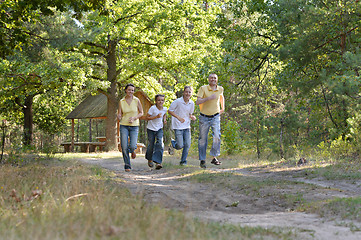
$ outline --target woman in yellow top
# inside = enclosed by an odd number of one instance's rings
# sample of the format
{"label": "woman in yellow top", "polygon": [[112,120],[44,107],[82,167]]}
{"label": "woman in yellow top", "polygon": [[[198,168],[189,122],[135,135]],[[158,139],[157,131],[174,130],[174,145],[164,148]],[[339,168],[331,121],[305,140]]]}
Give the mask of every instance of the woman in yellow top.
{"label": "woman in yellow top", "polygon": [[130,153],[133,160],[136,156],[135,150],[137,147],[137,142],[139,127],[139,118],[143,115],[143,111],[141,103],[139,99],[134,96],[135,86],[132,84],[127,84],[125,88],[125,92],[126,94],[124,98],[120,100],[118,112],[118,118],[120,121],[120,135],[121,145],[125,171],[129,172],[131,170],[131,166],[129,154]]}

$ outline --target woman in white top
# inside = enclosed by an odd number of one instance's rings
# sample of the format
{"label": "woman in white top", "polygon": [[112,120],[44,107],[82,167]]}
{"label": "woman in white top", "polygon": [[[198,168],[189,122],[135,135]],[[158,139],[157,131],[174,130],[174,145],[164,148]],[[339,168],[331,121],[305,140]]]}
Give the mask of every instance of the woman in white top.
{"label": "woman in white top", "polygon": [[187,158],[191,143],[191,135],[190,126],[191,120],[196,120],[196,118],[193,114],[194,110],[194,102],[190,99],[193,92],[191,86],[185,86],[182,97],[177,99],[171,103],[168,112],[172,117],[172,128],[175,134],[175,140],[171,140],[172,147],[178,150],[183,149],[181,158],[180,165],[187,165]]}

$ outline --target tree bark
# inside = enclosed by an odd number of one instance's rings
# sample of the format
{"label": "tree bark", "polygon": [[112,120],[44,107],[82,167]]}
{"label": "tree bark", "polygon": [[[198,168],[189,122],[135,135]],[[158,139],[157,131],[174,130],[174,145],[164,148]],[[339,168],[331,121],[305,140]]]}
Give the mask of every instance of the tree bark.
{"label": "tree bark", "polygon": [[280,158],[283,159],[284,159],[283,141],[283,134],[284,122],[284,118],[282,118],[280,122],[280,133],[279,142],[280,154]]}
{"label": "tree bark", "polygon": [[2,139],[1,152],[1,156],[0,163],[3,163],[3,158],[5,145],[6,131],[6,120],[3,120],[2,123],[1,127],[2,131]]}
{"label": "tree bark", "polygon": [[261,152],[260,149],[260,135],[259,137],[260,132],[259,134],[260,130],[259,125],[257,125],[256,141],[256,147],[257,159],[260,159]]}
{"label": "tree bark", "polygon": [[33,100],[34,96],[30,95],[25,97],[25,101],[22,109],[24,116],[24,130],[23,143],[25,146],[29,146],[32,144],[33,136],[33,107],[32,109],[33,104]]}
{"label": "tree bark", "polygon": [[258,101],[256,101],[257,120],[257,124],[256,137],[256,145],[257,159],[260,159],[261,155],[260,144],[260,132],[261,124],[259,116],[260,112],[260,106],[258,105]]}
{"label": "tree bark", "polygon": [[107,107],[106,130],[106,142],[105,151],[111,151],[118,150],[117,141],[117,122],[118,98],[117,83],[116,76],[117,78],[116,61],[116,47],[117,41],[113,40],[108,40],[108,52],[106,58],[108,68],[107,71],[107,80],[111,83],[109,88],[107,90]]}

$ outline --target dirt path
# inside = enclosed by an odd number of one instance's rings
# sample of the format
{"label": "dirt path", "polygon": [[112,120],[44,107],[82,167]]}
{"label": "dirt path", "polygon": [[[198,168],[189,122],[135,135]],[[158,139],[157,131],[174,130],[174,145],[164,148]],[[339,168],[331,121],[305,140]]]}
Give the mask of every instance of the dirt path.
{"label": "dirt path", "polygon": [[[350,231],[350,225],[361,228],[361,222],[354,223],[338,220],[330,221],[322,218],[315,214],[309,214],[301,212],[296,212],[277,204],[277,199],[264,197],[256,198],[234,191],[212,187],[211,185],[194,183],[187,181],[180,181],[186,174],[196,170],[189,167],[175,169],[166,167],[160,170],[152,170],[148,168],[145,160],[142,156],[132,160],[132,173],[124,173],[122,161],[113,159],[82,159],[83,162],[97,165],[115,172],[117,177],[125,180],[125,184],[133,194],[140,195],[150,204],[158,204],[164,207],[181,210],[191,217],[196,217],[202,220],[236,224],[242,226],[255,226],[280,228],[295,231],[300,239],[351,239],[361,239],[361,231],[355,232]],[[258,170],[230,169],[208,166],[207,170],[236,172],[246,176],[302,182],[315,185],[324,188],[316,193],[312,192],[306,198],[319,199],[338,197],[361,196],[361,185],[344,182],[335,182],[316,179],[311,180],[299,177],[295,178],[288,174]],[[195,167],[198,162],[194,160],[189,163]],[[297,189],[288,190],[296,194]],[[174,160],[173,164],[177,164]]]}

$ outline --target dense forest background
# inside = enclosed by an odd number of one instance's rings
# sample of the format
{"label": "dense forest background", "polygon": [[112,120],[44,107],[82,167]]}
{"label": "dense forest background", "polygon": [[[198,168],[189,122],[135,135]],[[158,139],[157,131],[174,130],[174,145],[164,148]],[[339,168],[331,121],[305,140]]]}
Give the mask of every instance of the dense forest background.
{"label": "dense forest background", "polygon": [[[76,141],[95,141],[96,136],[107,136],[107,150],[115,149],[116,139],[116,109],[126,84],[132,82],[152,99],[158,92],[166,95],[166,106],[170,105],[185,85],[190,85],[197,91],[198,87],[207,83],[207,77],[211,72],[219,75],[219,84],[225,88],[226,112],[222,117],[222,150],[230,155],[248,151],[258,157],[275,155],[281,158],[289,158],[317,152],[334,156],[357,156],[361,145],[360,104],[361,31],[361,3],[357,0],[239,0],[211,1],[129,0],[118,1],[100,0],[0,0],[0,98],[1,142],[8,152],[29,149],[37,151],[61,151],[60,143],[70,139],[70,122],[64,118],[89,94],[104,93],[108,100],[108,118],[104,120],[76,120]],[[197,121],[193,126],[193,139],[197,139]],[[141,133],[140,141],[145,142],[145,134]],[[171,131],[167,131],[166,142],[170,137]]]}

